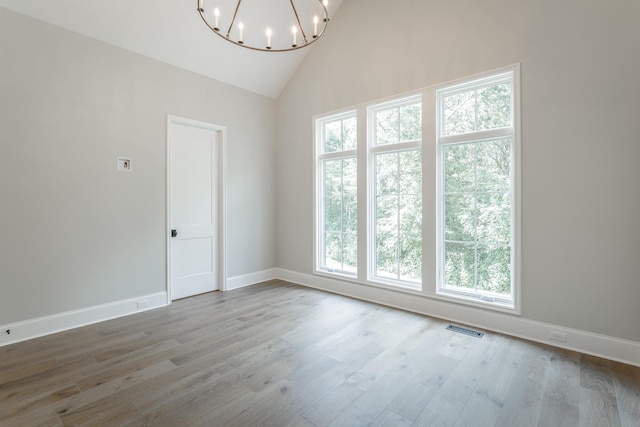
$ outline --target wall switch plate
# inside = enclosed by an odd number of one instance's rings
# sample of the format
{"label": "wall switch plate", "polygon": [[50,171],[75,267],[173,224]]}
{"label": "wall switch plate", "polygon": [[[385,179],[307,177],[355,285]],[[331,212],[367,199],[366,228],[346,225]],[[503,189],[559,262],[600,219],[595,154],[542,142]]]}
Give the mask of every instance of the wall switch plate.
{"label": "wall switch plate", "polygon": [[117,170],[123,172],[130,172],[132,168],[131,167],[131,158],[119,157],[117,159]]}

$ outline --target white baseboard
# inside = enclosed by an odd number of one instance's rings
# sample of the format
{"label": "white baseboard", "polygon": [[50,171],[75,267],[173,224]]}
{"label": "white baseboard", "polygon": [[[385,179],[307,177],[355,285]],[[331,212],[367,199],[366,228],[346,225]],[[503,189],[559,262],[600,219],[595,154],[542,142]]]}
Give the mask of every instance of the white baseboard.
{"label": "white baseboard", "polygon": [[249,286],[260,283],[266,281],[271,280],[276,278],[276,269],[269,269],[261,271],[232,277],[227,279],[226,286],[226,291],[237,289],[244,287]]}
{"label": "white baseboard", "polygon": [[[168,301],[166,291],[134,298],[86,308],[51,315],[4,325],[0,325],[0,347],[19,342],[112,319],[160,307],[166,306]],[[276,278],[275,269],[271,269],[229,278],[226,284],[226,290],[232,290],[255,284]]]}
{"label": "white baseboard", "polygon": [[43,336],[100,322],[168,305],[166,292],[162,292],[129,299],[42,317],[0,326],[0,346],[3,346]]}
{"label": "white baseboard", "polygon": [[[282,280],[359,299],[471,326],[550,345],[636,366],[640,366],[640,343],[551,324],[526,319],[516,316],[443,301],[407,293],[319,276],[282,269],[276,269],[276,277]],[[566,342],[559,342],[550,339],[551,331],[566,335]]]}
{"label": "white baseboard", "polygon": [[[382,288],[362,285],[356,283],[275,268],[233,277],[227,280],[227,290],[237,289],[277,278],[293,283],[413,312],[500,333],[600,357],[640,367],[640,343],[603,335],[527,319],[503,313],[490,311]],[[0,326],[0,347],[34,338],[168,305],[166,291],[139,297]],[[551,331],[566,335],[566,342],[562,343],[550,339]],[[145,307],[138,307],[140,302]]]}

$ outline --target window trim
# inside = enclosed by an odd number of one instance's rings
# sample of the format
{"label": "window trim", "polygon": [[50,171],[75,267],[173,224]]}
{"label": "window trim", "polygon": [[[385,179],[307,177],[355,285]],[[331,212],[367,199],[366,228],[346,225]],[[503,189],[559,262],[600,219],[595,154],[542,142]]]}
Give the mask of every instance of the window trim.
{"label": "window trim", "polygon": [[[313,203],[313,260],[312,274],[322,283],[323,278],[338,280],[342,282],[400,293],[442,302],[521,316],[521,194],[520,63],[478,74],[386,98],[359,104],[351,107],[312,116],[313,137],[312,164],[314,188]],[[514,270],[515,296],[512,305],[508,306],[438,292],[438,267],[437,228],[439,211],[438,190],[438,174],[436,170],[439,166],[438,147],[439,112],[437,106],[437,94],[441,89],[461,89],[471,82],[492,77],[512,72],[513,80],[512,92],[513,100],[513,142],[514,152],[512,166],[517,170],[512,178],[514,182],[513,215],[516,219],[514,223],[515,255],[512,261]],[[422,183],[423,208],[422,217],[422,288],[402,287],[395,283],[391,285],[382,281],[372,281],[369,276],[370,256],[365,249],[370,245],[369,219],[370,211],[370,158],[379,148],[369,149],[370,122],[367,108],[392,103],[413,96],[422,96],[422,162],[423,166]],[[358,194],[357,198],[358,214],[358,263],[356,275],[346,275],[319,269],[319,259],[322,254],[318,253],[320,229],[318,218],[320,200],[318,192],[321,188],[318,178],[321,149],[319,142],[319,124],[322,120],[333,119],[342,116],[355,115],[357,122],[357,141],[355,153],[358,171]],[[493,136],[503,136],[506,129],[479,132],[478,137],[484,132],[494,132]],[[445,136],[448,142],[455,142],[458,135]],[[303,274],[301,283],[309,284],[311,279]]]}
{"label": "window trim", "polygon": [[[421,103],[421,111],[424,104],[422,92],[414,94],[395,98],[389,101],[371,104],[366,107],[367,127],[367,205],[366,214],[367,244],[366,248],[367,258],[367,282],[380,284],[390,287],[418,291],[422,290],[424,281],[422,277],[419,283],[383,277],[376,275],[377,258],[376,243],[376,190],[375,159],[378,154],[387,154],[418,150],[421,158],[424,138],[421,128],[421,139],[380,145],[375,145],[376,133],[376,125],[375,116],[377,112],[409,105],[417,103]],[[424,239],[424,228],[421,238],[421,246]],[[425,170],[423,165],[421,173]],[[424,256],[421,263],[424,264]],[[422,191],[424,194],[424,185]]]}
{"label": "window trim", "polygon": [[324,239],[325,230],[324,225],[324,169],[323,163],[328,160],[356,159],[356,165],[358,161],[358,157],[357,142],[355,149],[331,152],[324,152],[324,143],[325,139],[324,128],[325,123],[353,118],[357,118],[357,109],[350,109],[339,113],[328,115],[313,119],[313,126],[315,138],[315,144],[313,169],[315,185],[314,186],[315,191],[313,203],[314,205],[314,243],[313,247],[314,257],[314,272],[352,279],[357,278],[357,264],[355,273],[339,269],[335,269],[325,268],[323,258],[325,246]]}
{"label": "window trim", "polygon": [[[520,295],[520,287],[521,221],[520,217],[521,189],[520,96],[520,68],[518,64],[498,71],[472,77],[453,85],[443,86],[436,90],[436,174],[437,178],[436,201],[436,273],[435,294],[447,300],[469,303],[476,306],[496,309],[517,314],[521,314]],[[474,293],[444,287],[444,230],[443,223],[444,165],[443,146],[464,143],[475,143],[489,140],[502,139],[507,137],[511,139],[511,169],[510,178],[512,203],[511,208],[511,239],[510,243],[511,255],[511,298],[505,298],[484,296]],[[511,127],[479,131],[456,135],[443,135],[444,121],[442,114],[442,100],[446,96],[474,89],[481,89],[507,81],[510,82],[512,92]]]}

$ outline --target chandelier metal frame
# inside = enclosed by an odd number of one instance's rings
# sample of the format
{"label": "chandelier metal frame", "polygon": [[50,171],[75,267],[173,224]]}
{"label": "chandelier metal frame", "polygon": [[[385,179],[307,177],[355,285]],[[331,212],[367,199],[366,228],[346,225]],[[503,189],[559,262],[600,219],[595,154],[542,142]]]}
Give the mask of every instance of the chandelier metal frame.
{"label": "chandelier metal frame", "polygon": [[[308,1],[318,1],[324,13],[324,17],[315,21],[313,34],[311,38],[307,37],[308,31],[304,30],[300,17],[293,0],[289,0],[293,14],[298,25],[292,28],[292,42],[290,48],[282,48],[274,49],[271,45],[271,30],[267,28],[266,38],[267,42],[264,47],[253,46],[245,43],[242,36],[243,28],[241,21],[237,27],[239,35],[238,39],[231,38],[231,34],[237,19],[242,0],[238,0],[234,10],[233,16],[226,32],[221,31],[218,21],[218,10],[215,8],[215,23],[211,24],[205,16],[205,10],[203,4],[203,0],[197,0],[198,5],[197,9],[204,23],[217,35],[227,41],[237,46],[257,51],[270,52],[287,52],[303,48],[309,46],[316,41],[323,35],[330,20],[327,8],[327,0],[305,0]],[[302,37],[302,43],[297,44],[297,28],[300,32]],[[322,24],[320,29],[318,30],[320,22]]]}

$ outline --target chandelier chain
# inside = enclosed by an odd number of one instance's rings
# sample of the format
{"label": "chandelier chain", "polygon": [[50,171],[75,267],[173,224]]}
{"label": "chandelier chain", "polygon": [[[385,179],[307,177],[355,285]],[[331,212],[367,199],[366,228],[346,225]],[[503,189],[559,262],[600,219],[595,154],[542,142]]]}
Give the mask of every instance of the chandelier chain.
{"label": "chandelier chain", "polygon": [[[305,45],[308,43],[307,39],[306,34],[300,20],[298,13],[294,4],[293,0],[290,0],[290,3],[295,16],[299,27],[303,36],[303,40]],[[295,47],[295,46],[296,45],[292,46]]]}
{"label": "chandelier chain", "polygon": [[239,8],[242,0],[238,0],[236,7],[234,11],[233,17],[229,26],[226,36],[228,39],[230,36],[231,30],[236,19]]}

